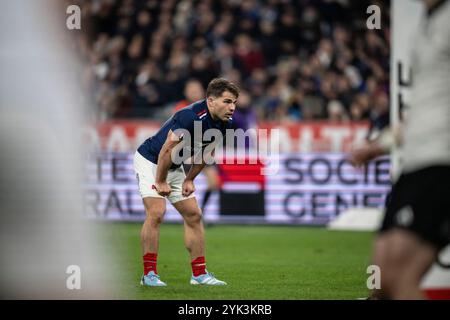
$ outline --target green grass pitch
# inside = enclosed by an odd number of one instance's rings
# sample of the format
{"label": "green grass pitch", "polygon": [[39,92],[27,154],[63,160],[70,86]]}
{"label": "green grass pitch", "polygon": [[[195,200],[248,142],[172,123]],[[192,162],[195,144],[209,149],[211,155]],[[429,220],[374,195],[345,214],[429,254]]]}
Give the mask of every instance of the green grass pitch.
{"label": "green grass pitch", "polygon": [[183,225],[162,225],[160,240],[160,249],[158,259],[158,273],[169,286],[161,288],[140,287],[139,282],[142,271],[141,253],[139,236],[141,225],[132,223],[103,223],[100,227],[105,231],[108,247],[115,256],[114,268],[117,272],[115,280],[117,288],[113,298],[124,299],[173,299],[177,300],[198,299],[256,299],[267,300],[290,299],[354,299],[367,296],[368,290],[366,286],[367,275],[366,270],[370,263],[371,243],[373,239],[373,232],[354,232],[332,231],[321,228],[277,226],[214,226],[206,229],[206,258],[208,270],[214,273],[218,278],[227,282],[228,286],[220,287],[191,286],[189,282],[191,273],[189,257],[183,242]]}

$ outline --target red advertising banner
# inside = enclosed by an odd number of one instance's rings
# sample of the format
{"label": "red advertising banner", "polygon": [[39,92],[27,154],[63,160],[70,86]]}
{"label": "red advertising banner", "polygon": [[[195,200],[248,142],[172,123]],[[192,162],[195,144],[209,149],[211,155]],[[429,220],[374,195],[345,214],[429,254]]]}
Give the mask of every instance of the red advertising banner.
{"label": "red advertising banner", "polygon": [[[315,122],[307,123],[303,123],[284,125],[273,123],[260,123],[257,129],[267,129],[269,140],[271,135],[271,130],[278,129],[279,135],[279,143],[280,147],[279,152],[348,152],[354,144],[364,140],[367,135],[368,129],[368,123],[363,122],[344,124],[338,124],[327,122]],[[87,127],[85,136],[89,145],[96,150],[104,151],[125,152],[136,150],[139,145],[146,139],[155,133],[161,126],[161,122],[149,121],[143,121],[123,120],[119,121],[110,121]]]}

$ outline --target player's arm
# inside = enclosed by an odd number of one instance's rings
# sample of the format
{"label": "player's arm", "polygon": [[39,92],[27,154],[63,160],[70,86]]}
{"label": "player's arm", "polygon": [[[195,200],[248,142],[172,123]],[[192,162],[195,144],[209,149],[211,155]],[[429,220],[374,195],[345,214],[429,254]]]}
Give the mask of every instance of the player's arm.
{"label": "player's arm", "polygon": [[378,141],[370,141],[352,150],[348,159],[348,160],[353,166],[358,167],[362,166],[366,164],[377,157],[389,152],[379,145]]}
{"label": "player's arm", "polygon": [[190,169],[186,176],[185,180],[188,180],[193,181],[197,176],[203,169],[206,165],[205,163],[200,163],[202,164],[192,164]]}
{"label": "player's arm", "polygon": [[401,143],[401,135],[400,128],[396,128],[394,131],[389,128],[383,130],[378,138],[372,141],[369,141],[362,145],[352,150],[347,160],[354,166],[358,167],[366,164],[372,160],[384,154],[388,154],[393,146]]}
{"label": "player's arm", "polygon": [[[206,165],[205,160],[203,157],[203,152],[200,158],[201,158],[201,162],[197,161],[193,161],[193,163],[188,173],[187,174],[182,186],[182,192],[183,196],[188,196],[194,192],[195,190],[194,180],[198,175],[205,167]],[[214,148],[209,156],[214,157],[214,150],[215,152]]]}
{"label": "player's arm", "polygon": [[175,147],[179,144],[181,140],[170,130],[169,131],[166,140],[160,151],[158,158],[158,162],[156,175],[155,188],[158,193],[162,196],[166,196],[171,193],[171,189],[167,182],[166,182],[168,171],[172,165],[172,152]]}
{"label": "player's arm", "polygon": [[188,173],[187,174],[182,186],[182,195],[184,196],[188,196],[194,192],[195,190],[195,186],[193,181],[197,175],[201,172],[206,165],[205,163],[200,163],[202,164],[192,164],[190,169]]}

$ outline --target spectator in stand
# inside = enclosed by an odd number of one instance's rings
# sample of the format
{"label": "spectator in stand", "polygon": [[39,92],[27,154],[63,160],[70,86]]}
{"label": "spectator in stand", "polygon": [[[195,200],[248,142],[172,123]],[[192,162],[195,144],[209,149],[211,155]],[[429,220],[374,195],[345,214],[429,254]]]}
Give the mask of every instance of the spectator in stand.
{"label": "spectator in stand", "polygon": [[383,13],[383,31],[367,30],[365,26],[365,15],[360,15],[373,1],[365,0],[353,3],[342,1],[283,1],[279,0],[223,1],[175,1],[99,0],[94,2],[74,0],[81,8],[89,33],[80,33],[80,46],[76,47],[87,62],[85,82],[98,104],[97,120],[120,117],[158,117],[173,108],[174,103],[183,99],[182,92],[187,80],[195,78],[204,86],[213,78],[220,75],[236,83],[249,93],[259,120],[294,121],[328,119],[327,105],[332,101],[339,101],[352,121],[368,119],[374,108],[380,90],[388,97],[389,65],[389,1],[377,2]]}
{"label": "spectator in stand", "polygon": [[175,112],[195,102],[204,98],[205,94],[204,88],[201,83],[201,82],[195,79],[191,79],[186,82],[184,93],[185,99],[182,100],[177,103],[174,108],[174,112]]}

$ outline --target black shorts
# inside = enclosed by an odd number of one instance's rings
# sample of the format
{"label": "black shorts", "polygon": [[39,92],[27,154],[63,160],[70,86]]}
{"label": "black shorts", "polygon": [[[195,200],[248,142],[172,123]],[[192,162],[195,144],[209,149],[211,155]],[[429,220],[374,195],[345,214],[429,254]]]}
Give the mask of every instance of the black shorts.
{"label": "black shorts", "polygon": [[439,249],[441,249],[450,243],[450,166],[433,166],[406,174],[402,174],[399,179],[394,185],[387,204],[385,215],[380,232],[384,232],[393,228],[402,228],[413,232]]}

